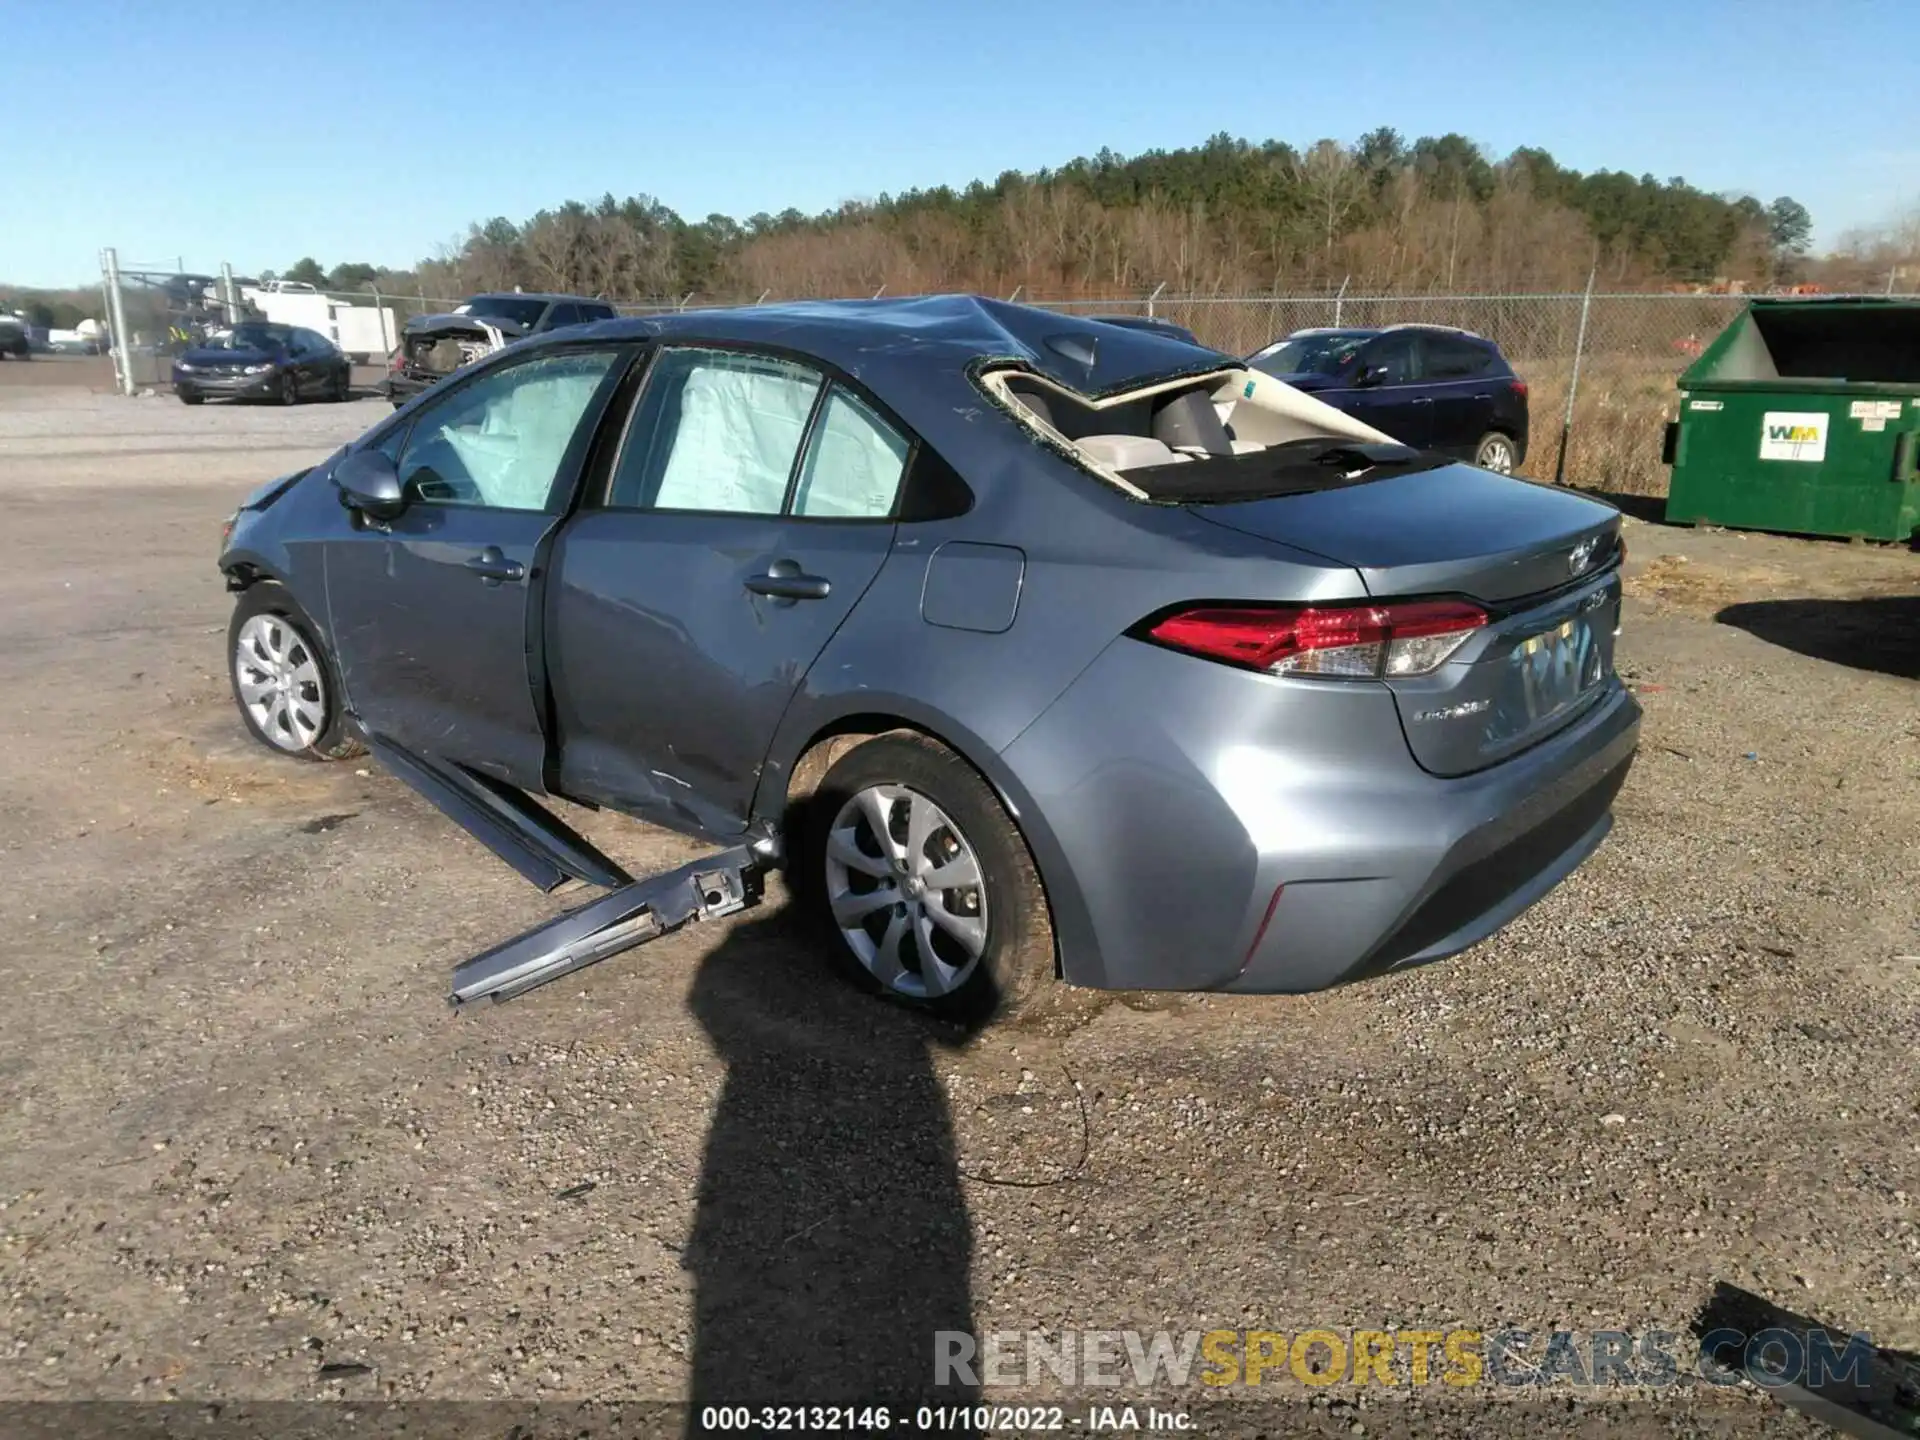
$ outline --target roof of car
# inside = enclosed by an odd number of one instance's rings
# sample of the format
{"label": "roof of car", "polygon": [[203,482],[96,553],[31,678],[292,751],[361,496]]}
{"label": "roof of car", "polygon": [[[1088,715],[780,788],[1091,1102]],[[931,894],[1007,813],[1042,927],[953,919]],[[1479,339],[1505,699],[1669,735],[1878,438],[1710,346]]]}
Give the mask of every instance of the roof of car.
{"label": "roof of car", "polygon": [[1114,326],[1101,321],[973,295],[940,295],[896,299],[798,301],[763,307],[693,311],[599,322],[589,330],[568,332],[609,337],[676,337],[759,344],[814,356],[858,379],[881,366],[924,373],[965,371],[983,360],[1022,365],[1084,395],[1099,395],[1163,377],[1214,371],[1240,362],[1155,329]]}
{"label": "roof of car", "polygon": [[516,299],[546,302],[564,302],[603,304],[610,306],[611,302],[580,295],[541,292],[480,292],[470,296],[467,303],[483,299]]}
{"label": "roof of car", "polygon": [[1369,336],[1402,331],[1419,331],[1458,335],[1478,340],[1485,338],[1463,328],[1427,322],[1399,322],[1382,326],[1358,326],[1310,327],[1294,331],[1287,338],[1331,334],[1358,336]]}

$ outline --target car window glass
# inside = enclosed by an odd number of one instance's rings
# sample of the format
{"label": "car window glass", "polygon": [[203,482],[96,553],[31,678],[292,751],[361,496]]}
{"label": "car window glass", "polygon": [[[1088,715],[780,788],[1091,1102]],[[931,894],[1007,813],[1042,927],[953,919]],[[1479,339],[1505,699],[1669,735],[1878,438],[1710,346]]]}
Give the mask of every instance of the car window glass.
{"label": "car window glass", "polygon": [[584,304],[579,307],[585,320],[603,320],[616,318],[617,313],[611,305],[603,304]]}
{"label": "car window glass", "polygon": [[1425,342],[1425,373],[1427,378],[1437,380],[1465,378],[1483,373],[1487,369],[1490,358],[1485,347],[1469,339],[1442,335],[1428,335]]}
{"label": "car window glass", "polygon": [[783,509],[788,482],[822,378],[818,373],[792,362],[745,353],[687,348],[664,350],[654,362],[613,477],[607,503],[624,507],[778,515]]}
{"label": "car window glass", "polygon": [[546,510],[562,459],[597,389],[617,359],[616,352],[600,351],[550,356],[494,372],[463,387],[415,419],[397,469],[406,494],[429,503],[452,503],[520,510]]}
{"label": "car window glass", "polygon": [[578,323],[579,318],[577,307],[568,303],[554,305],[543,323],[543,328],[557,328]]}
{"label": "car window glass", "polygon": [[1391,385],[1408,383],[1416,378],[1414,359],[1414,336],[1403,334],[1384,337],[1375,341],[1366,349],[1363,364],[1367,371],[1385,370],[1378,383]]}
{"label": "car window glass", "polygon": [[810,441],[791,509],[794,515],[824,518],[883,518],[891,514],[910,444],[857,397],[837,386],[833,387]]}

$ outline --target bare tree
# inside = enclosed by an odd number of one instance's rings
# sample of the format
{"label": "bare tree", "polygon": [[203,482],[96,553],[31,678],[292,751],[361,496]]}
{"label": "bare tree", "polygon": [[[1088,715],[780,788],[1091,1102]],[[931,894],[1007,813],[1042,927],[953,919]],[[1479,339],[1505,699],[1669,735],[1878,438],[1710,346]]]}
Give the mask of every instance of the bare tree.
{"label": "bare tree", "polygon": [[1359,203],[1365,191],[1365,177],[1352,153],[1336,141],[1323,138],[1302,155],[1291,160],[1288,166],[1289,177],[1309,204],[1321,241],[1324,258],[1330,261],[1335,243],[1349,215]]}

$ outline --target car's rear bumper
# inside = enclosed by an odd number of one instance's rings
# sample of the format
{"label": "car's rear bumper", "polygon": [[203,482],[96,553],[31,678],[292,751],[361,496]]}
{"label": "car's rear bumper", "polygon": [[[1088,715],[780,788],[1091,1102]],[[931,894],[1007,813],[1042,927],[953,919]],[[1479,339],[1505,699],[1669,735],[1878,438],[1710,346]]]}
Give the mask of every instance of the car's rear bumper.
{"label": "car's rear bumper", "polygon": [[1105,988],[1304,992],[1442,958],[1485,939],[1554,887],[1600,844],[1638,742],[1639,706],[1615,679],[1573,724],[1520,755],[1474,775],[1449,779],[1425,773],[1411,757],[1390,693],[1377,685],[1273,679],[1124,640],[1109,650],[1001,756],[1025,797],[1022,816],[1054,908],[1064,975],[1073,983]]}

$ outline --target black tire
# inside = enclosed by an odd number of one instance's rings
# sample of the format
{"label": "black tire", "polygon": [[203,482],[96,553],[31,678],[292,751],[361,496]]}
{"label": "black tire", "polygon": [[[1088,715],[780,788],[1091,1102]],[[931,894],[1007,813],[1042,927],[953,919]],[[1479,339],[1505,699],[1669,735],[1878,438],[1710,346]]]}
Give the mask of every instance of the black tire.
{"label": "black tire", "polygon": [[[1482,436],[1475,446],[1473,464],[1503,474],[1515,473],[1521,463],[1519,449],[1516,441],[1504,432],[1492,431]],[[1503,462],[1498,459],[1502,454],[1505,458]]]}
{"label": "black tire", "polygon": [[292,371],[282,373],[275,394],[278,403],[285,406],[291,406],[299,403],[299,387],[297,378]]}
{"label": "black tire", "polygon": [[182,403],[188,405],[198,405],[204,403],[205,396],[194,392],[183,392],[178,395]]}
{"label": "black tire", "polygon": [[336,403],[346,403],[351,397],[351,371],[343,369],[338,373],[329,397]]}
{"label": "black tire", "polygon": [[[789,829],[797,842],[788,868],[791,887],[843,969],[866,989],[884,993],[953,1022],[973,1027],[994,1019],[1034,1018],[1060,990],[1049,907],[1025,840],[979,772],[945,746],[915,732],[897,731],[865,741],[834,762]],[[978,862],[987,923],[984,946],[970,973],[950,992],[929,1000],[886,989],[861,962],[832,916],[828,894],[827,841],[836,818],[854,796],[874,785],[902,786],[929,800],[951,819]]]}
{"label": "black tire", "polygon": [[[226,665],[234,701],[249,734],[262,746],[281,756],[312,761],[341,760],[365,754],[365,746],[345,716],[337,666],[324,645],[317,639],[317,629],[298,607],[284,587],[271,581],[260,581],[239,594],[229,628]],[[272,738],[262,726],[242,697],[238,662],[242,635],[249,621],[262,616],[276,617],[293,635],[299,648],[315,660],[322,680],[320,703],[325,718],[312,742],[294,749]]]}

